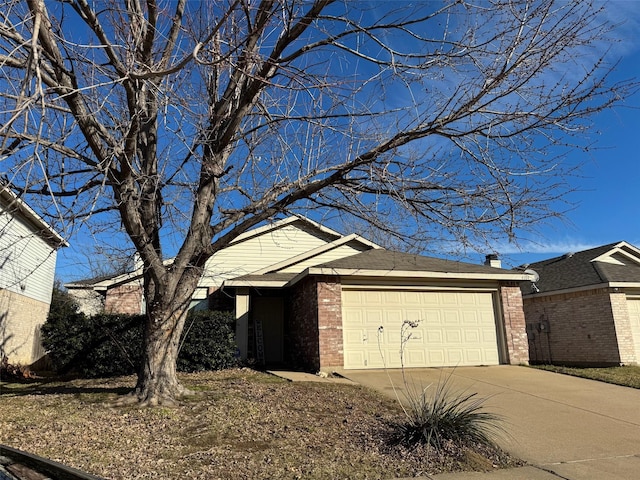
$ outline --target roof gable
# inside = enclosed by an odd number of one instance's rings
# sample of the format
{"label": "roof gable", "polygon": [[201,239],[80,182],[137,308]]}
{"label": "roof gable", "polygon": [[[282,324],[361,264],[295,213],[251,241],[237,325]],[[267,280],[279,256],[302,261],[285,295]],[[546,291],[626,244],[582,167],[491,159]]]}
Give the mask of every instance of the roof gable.
{"label": "roof gable", "polygon": [[539,280],[536,285],[540,293],[616,283],[640,283],[640,250],[627,242],[622,241],[574,253],[569,253],[564,255],[528,265],[527,268],[535,270],[539,276]]}
{"label": "roof gable", "polygon": [[230,245],[234,245],[243,242],[247,241],[256,237],[272,234],[289,226],[297,224],[299,229],[304,225],[309,232],[316,230],[317,236],[329,239],[335,239],[343,236],[341,234],[310,219],[302,216],[291,216],[284,219],[278,220],[256,228],[246,231],[234,239]]}
{"label": "roof gable", "polygon": [[276,272],[288,267],[295,272],[303,271],[301,266],[296,269],[295,265],[332,250],[348,242],[355,242],[359,244],[359,248],[351,250],[348,254],[353,254],[364,249],[373,248],[375,244],[355,235],[345,237],[308,219],[300,217],[291,217],[248,232],[227,247],[217,252],[208,260],[200,285],[214,286],[219,285],[225,280],[253,273]]}
{"label": "roof gable", "polygon": [[[299,273],[306,267],[324,263],[328,260],[333,260],[356,254],[363,251],[374,248],[376,249],[381,247],[355,234],[351,234],[302,253],[288,258],[283,261],[268,266],[251,273],[254,275],[282,272],[292,272]],[[343,248],[345,246],[351,247],[349,249]]]}
{"label": "roof gable", "polygon": [[[225,280],[253,273],[275,272],[287,269],[287,273],[297,273],[303,270],[308,262],[313,263],[314,257],[327,259],[342,255],[351,255],[370,248],[380,248],[375,244],[355,234],[345,236],[304,217],[292,216],[248,231],[240,235],[225,248],[217,252],[208,260],[199,287],[219,286]],[[134,281],[142,275],[142,268],[134,272],[91,280],[69,283],[67,287],[87,289],[106,289],[118,284]]]}
{"label": "roof gable", "polygon": [[624,265],[631,264],[640,265],[640,250],[626,242],[620,242],[605,253],[600,255],[592,260],[592,262],[598,262],[609,263],[617,265]]}

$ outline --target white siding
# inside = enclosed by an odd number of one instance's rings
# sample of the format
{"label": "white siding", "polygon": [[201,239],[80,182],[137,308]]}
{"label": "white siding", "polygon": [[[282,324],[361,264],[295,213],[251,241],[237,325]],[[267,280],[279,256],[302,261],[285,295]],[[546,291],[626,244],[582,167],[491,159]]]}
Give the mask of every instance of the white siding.
{"label": "white siding", "polygon": [[56,258],[56,251],[34,231],[28,224],[4,211],[0,215],[0,288],[49,304],[53,287]]}
{"label": "white siding", "polygon": [[360,253],[367,248],[361,244],[352,246],[348,244],[346,244],[305,260],[304,261],[286,268],[279,271],[279,273],[299,273],[310,267],[321,265],[331,261],[340,259]]}
{"label": "white siding", "polygon": [[294,222],[266,233],[231,245],[215,254],[207,263],[203,277],[200,283],[201,286],[219,286],[224,280],[248,274],[321,246],[336,239],[315,230],[310,229],[302,222]]}

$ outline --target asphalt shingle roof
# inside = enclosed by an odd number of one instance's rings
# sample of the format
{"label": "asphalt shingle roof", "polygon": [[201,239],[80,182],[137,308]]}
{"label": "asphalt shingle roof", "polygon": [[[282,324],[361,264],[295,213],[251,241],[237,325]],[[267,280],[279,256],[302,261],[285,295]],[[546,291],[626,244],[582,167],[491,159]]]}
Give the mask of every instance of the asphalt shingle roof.
{"label": "asphalt shingle roof", "polygon": [[640,282],[640,264],[632,261],[626,261],[624,265],[620,265],[592,260],[607,253],[623,242],[617,242],[591,249],[569,254],[530,264],[527,268],[535,270],[539,276],[539,280],[536,284],[540,293],[612,282]]}
{"label": "asphalt shingle roof", "polygon": [[478,273],[482,274],[509,273],[514,273],[513,271],[487,266],[437,258],[380,249],[373,249],[358,254],[319,265],[322,268],[365,270],[400,271],[423,271],[449,273]]}

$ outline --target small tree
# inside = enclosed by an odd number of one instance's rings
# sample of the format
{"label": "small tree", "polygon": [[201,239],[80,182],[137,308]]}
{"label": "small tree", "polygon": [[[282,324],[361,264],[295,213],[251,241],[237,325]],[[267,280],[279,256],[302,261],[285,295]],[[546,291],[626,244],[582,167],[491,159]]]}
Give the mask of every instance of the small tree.
{"label": "small tree", "polygon": [[321,0],[235,0],[191,2],[185,0],[69,1],[5,0],[0,20],[0,158],[21,195],[41,196],[55,219],[81,221],[98,229],[117,224],[144,263],[144,291],[147,309],[144,357],[133,399],[145,403],[171,402],[185,392],[176,377],[176,358],[187,307],[208,259],[244,232],[276,215],[312,211],[323,217],[337,212],[414,243],[436,238],[468,244],[490,238],[514,238],[518,232],[556,214],[551,205],[569,188],[563,178],[574,166],[562,164],[562,145],[580,144],[590,116],[624,98],[631,84],[609,84],[603,46],[610,28],[600,10],[589,2],[541,0],[494,0],[490,2],[369,2]]}

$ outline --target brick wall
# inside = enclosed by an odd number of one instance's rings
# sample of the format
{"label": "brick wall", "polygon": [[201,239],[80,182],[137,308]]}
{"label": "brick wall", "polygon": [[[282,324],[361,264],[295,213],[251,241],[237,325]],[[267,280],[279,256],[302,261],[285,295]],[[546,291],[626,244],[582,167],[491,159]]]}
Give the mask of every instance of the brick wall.
{"label": "brick wall", "polygon": [[298,367],[310,371],[318,371],[320,367],[318,316],[317,298],[316,294],[317,284],[315,277],[307,277],[293,287],[291,292],[289,306],[285,321],[286,340],[285,345],[285,356],[294,367]]}
{"label": "brick wall", "polygon": [[625,293],[621,292],[610,292],[609,296],[613,318],[614,318],[616,335],[621,364],[634,364],[638,362],[636,355],[633,333],[631,327],[627,302],[627,297]]}
{"label": "brick wall", "polygon": [[[605,288],[543,296],[528,296],[524,298],[524,308],[529,336],[530,354],[531,361],[535,363],[544,363],[584,365],[617,365],[623,361],[618,348],[618,341],[615,322],[611,304],[611,293]],[[540,324],[546,328],[540,329]]]}
{"label": "brick wall", "polygon": [[523,301],[520,286],[516,283],[508,283],[500,286],[499,292],[501,301],[503,318],[505,330],[504,330],[507,349],[507,363],[512,364],[529,364],[529,347],[526,330],[526,325],[523,307]]}
{"label": "brick wall", "polygon": [[317,287],[318,309],[319,348],[320,358],[320,368],[344,365],[343,344],[342,308],[341,293],[341,285],[339,277],[323,277],[318,279]]}
{"label": "brick wall", "polygon": [[290,299],[285,330],[287,334],[287,356],[294,366],[298,366],[310,371],[317,371],[326,367],[343,365],[342,311],[341,298],[341,285],[338,277],[325,276],[327,277],[307,277],[293,288]]}
{"label": "brick wall", "polygon": [[105,312],[108,313],[134,314],[138,314],[142,313],[143,290],[141,285],[135,284],[125,284],[109,289],[107,292],[105,300]]}

